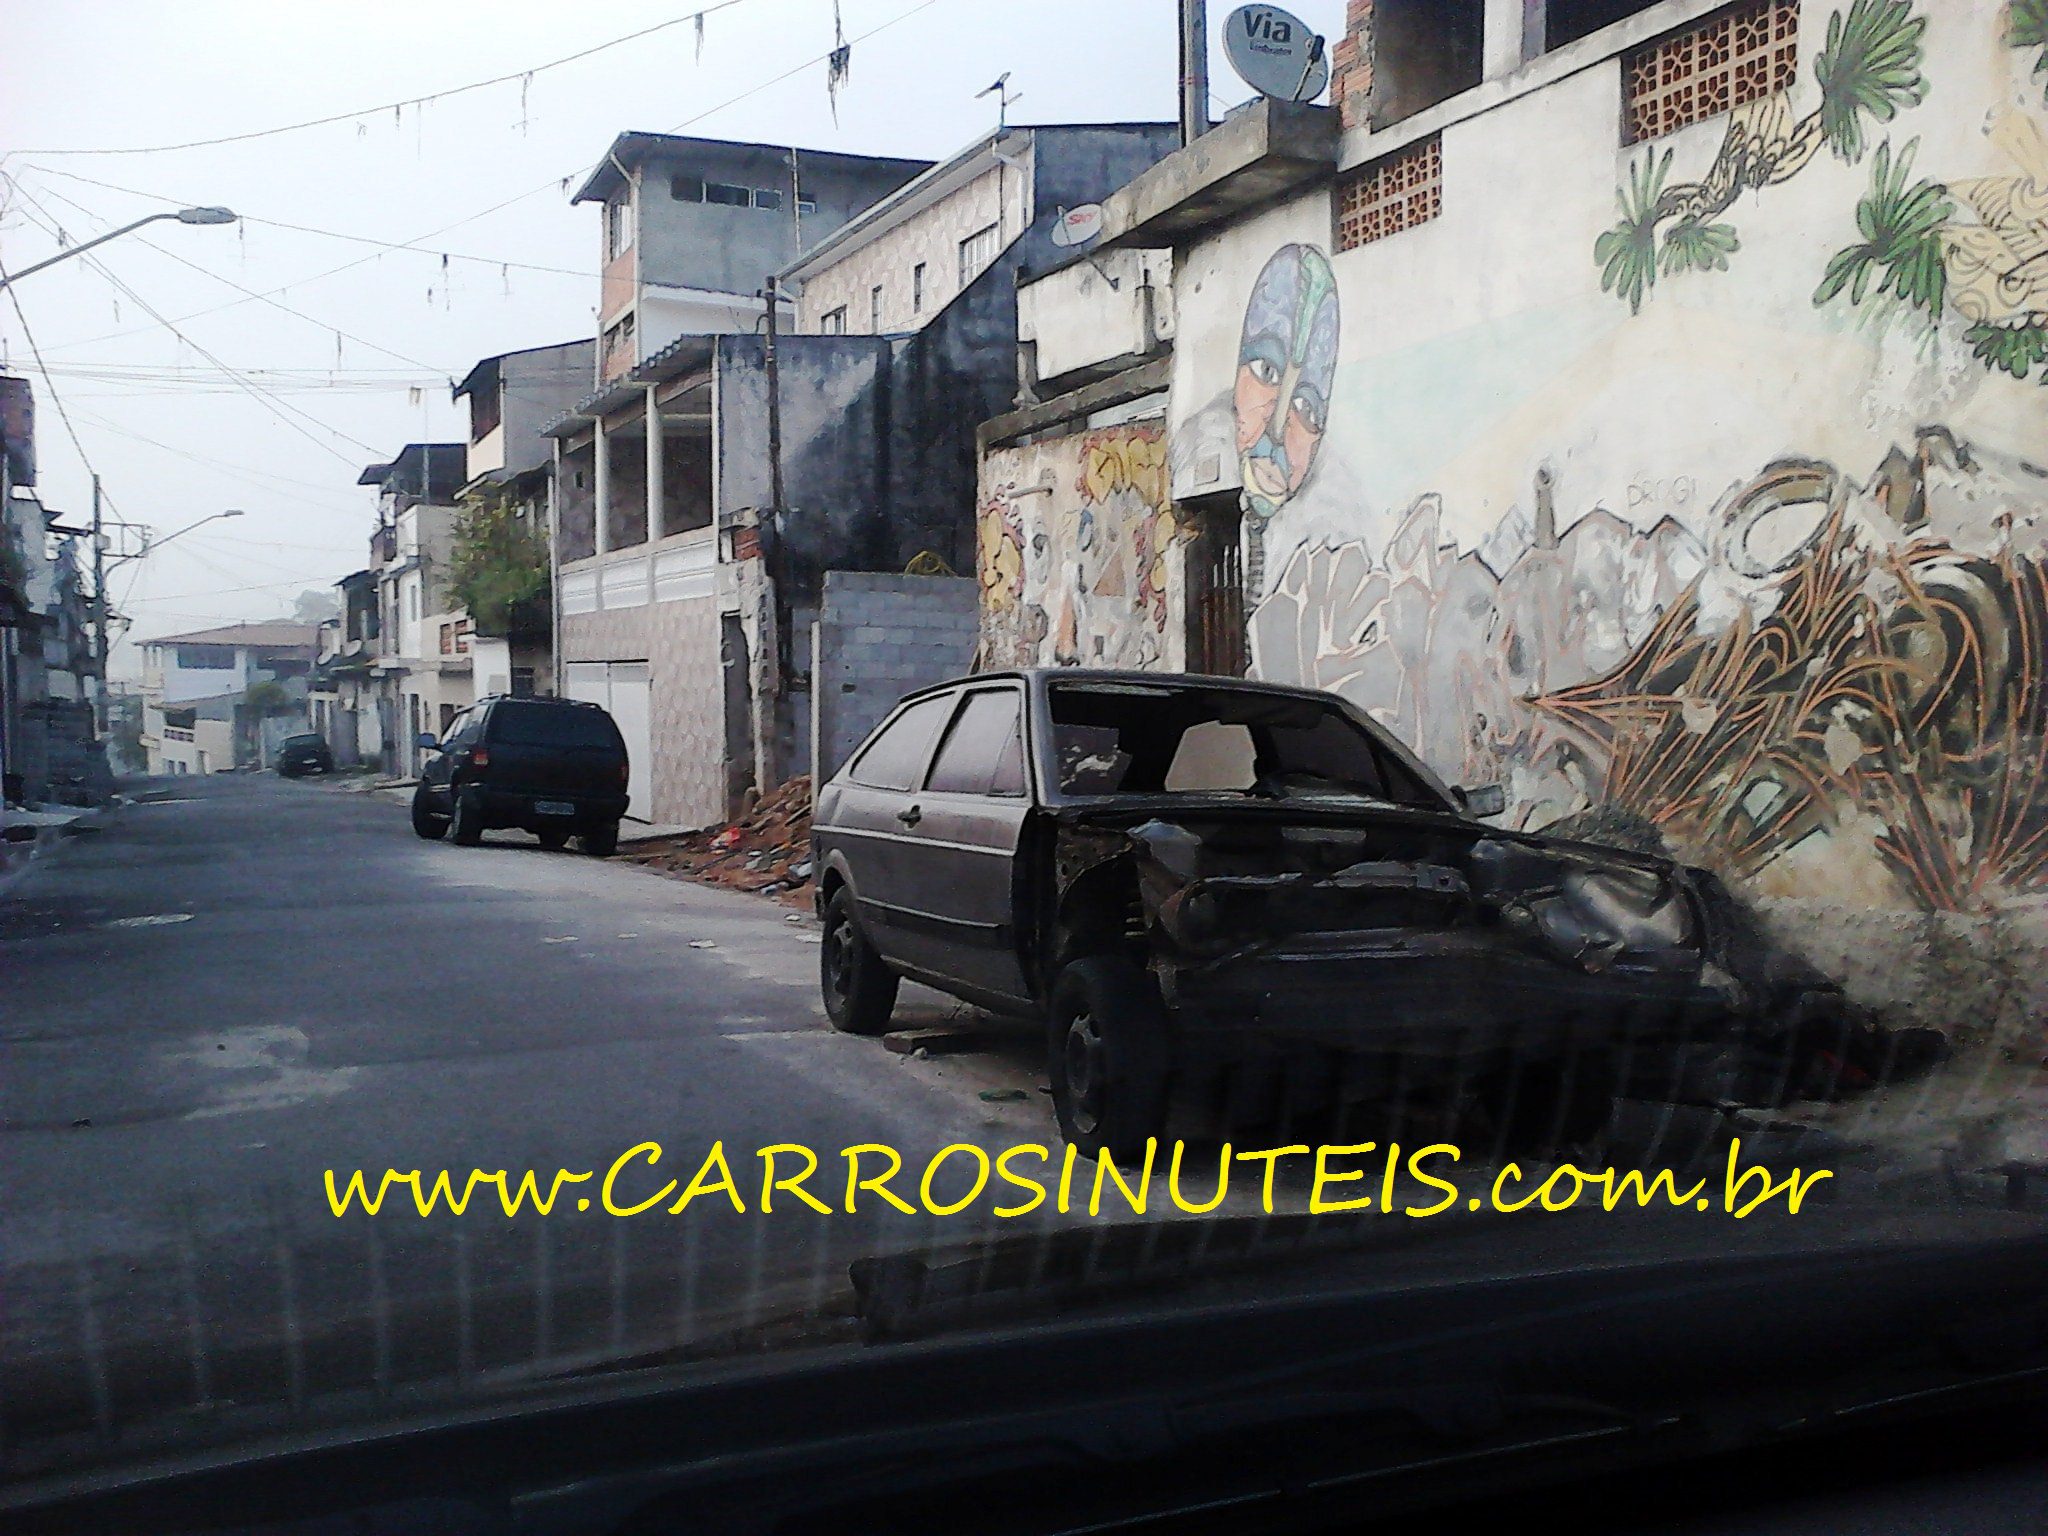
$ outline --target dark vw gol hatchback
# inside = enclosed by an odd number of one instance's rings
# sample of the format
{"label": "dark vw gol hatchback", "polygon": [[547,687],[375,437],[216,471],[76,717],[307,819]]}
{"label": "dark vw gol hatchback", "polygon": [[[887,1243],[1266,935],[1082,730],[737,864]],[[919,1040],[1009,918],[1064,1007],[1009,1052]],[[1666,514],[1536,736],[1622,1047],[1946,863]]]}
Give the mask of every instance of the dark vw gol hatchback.
{"label": "dark vw gol hatchback", "polygon": [[994,1011],[1044,1019],[1053,1102],[1065,1135],[1087,1149],[1133,1150],[1163,1131],[1170,1089],[1193,1078],[1243,1101],[1277,1081],[1314,1099],[1368,1098],[1392,1084],[1470,1083],[1501,1098],[1503,1117],[1534,1116],[1574,1139],[1603,1124],[1626,1066],[1667,1071],[1675,1055],[1726,1048],[1741,1030],[1799,1034],[1842,1018],[1839,989],[1759,937],[1712,875],[1658,856],[1484,826],[1502,807],[1498,788],[1451,790],[1372,719],[1332,694],[1235,680],[1066,670],[980,676],[908,696],[820,793],[814,823],[825,1007],[837,1028],[869,1034],[887,1027],[900,977],[909,976]]}

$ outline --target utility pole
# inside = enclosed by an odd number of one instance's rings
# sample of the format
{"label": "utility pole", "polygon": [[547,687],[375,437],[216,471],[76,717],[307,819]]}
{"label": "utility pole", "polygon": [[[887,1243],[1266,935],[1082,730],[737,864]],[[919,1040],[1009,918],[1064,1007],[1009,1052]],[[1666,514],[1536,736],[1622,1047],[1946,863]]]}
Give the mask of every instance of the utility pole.
{"label": "utility pole", "polygon": [[1208,37],[1206,0],[1180,0],[1180,99],[1181,138],[1184,147],[1209,130],[1208,103]]}
{"label": "utility pole", "polygon": [[104,741],[109,728],[108,671],[109,649],[109,606],[107,602],[101,484],[99,474],[92,475],[92,532],[94,577],[95,643],[98,677],[95,709],[96,735]]}

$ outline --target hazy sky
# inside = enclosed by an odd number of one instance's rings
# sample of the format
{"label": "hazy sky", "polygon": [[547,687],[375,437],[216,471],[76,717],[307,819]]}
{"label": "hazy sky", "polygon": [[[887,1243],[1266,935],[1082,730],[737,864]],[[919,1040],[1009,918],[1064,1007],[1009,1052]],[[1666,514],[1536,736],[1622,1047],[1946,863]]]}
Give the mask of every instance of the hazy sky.
{"label": "hazy sky", "polygon": [[[355,476],[408,441],[463,438],[467,422],[448,389],[480,356],[592,334],[598,231],[596,210],[568,206],[566,191],[620,130],[669,131],[939,159],[994,125],[994,102],[974,93],[1009,70],[1016,122],[1173,119],[1176,109],[1175,0],[840,0],[853,62],[833,115],[821,56],[833,45],[833,0],[736,0],[705,17],[701,52],[690,20],[556,69],[445,99],[226,145],[151,153],[54,153],[182,144],[366,109],[528,69],[695,12],[700,0],[612,0],[600,7],[490,0],[0,0],[7,41],[0,68],[0,257],[11,271],[52,253],[54,224],[75,241],[176,203],[225,204],[246,216],[239,227],[156,225],[22,281],[15,291],[52,378],[38,374],[19,317],[0,301],[6,367],[36,380],[41,494],[77,523],[89,512],[89,475],[51,397],[54,384],[119,517],[167,533],[225,507],[246,510],[124,568],[109,585],[136,638],[281,613],[297,593],[362,566],[373,498]],[[1342,27],[1343,0],[1296,0],[1294,12],[1331,36]],[[1247,96],[1216,50],[1212,112]],[[1212,29],[1230,6],[1211,0]]]}

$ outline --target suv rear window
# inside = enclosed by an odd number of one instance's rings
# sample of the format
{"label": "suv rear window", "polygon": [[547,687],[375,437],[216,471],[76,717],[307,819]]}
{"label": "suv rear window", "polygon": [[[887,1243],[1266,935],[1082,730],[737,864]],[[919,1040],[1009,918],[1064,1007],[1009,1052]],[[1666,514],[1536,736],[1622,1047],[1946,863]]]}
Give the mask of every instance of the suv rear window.
{"label": "suv rear window", "polygon": [[489,738],[497,744],[557,747],[587,747],[622,748],[622,741],[610,717],[600,709],[536,703],[501,703],[492,713],[489,726]]}

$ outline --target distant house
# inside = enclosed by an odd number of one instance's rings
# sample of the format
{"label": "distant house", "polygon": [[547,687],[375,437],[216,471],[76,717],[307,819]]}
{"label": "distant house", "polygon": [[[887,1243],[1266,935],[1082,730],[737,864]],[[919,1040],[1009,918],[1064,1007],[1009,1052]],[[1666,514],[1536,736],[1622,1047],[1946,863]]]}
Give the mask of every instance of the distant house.
{"label": "distant house", "polygon": [[453,545],[457,495],[467,480],[467,446],[460,443],[412,443],[389,462],[366,466],[357,483],[378,488],[371,567],[376,573],[378,616],[372,669],[376,677],[378,764],[387,774],[416,774],[422,757],[414,742],[421,732],[436,733],[475,698],[470,617],[449,595],[446,583]]}
{"label": "distant house", "polygon": [[282,737],[307,729],[307,684],[315,659],[317,626],[290,622],[243,623],[158,638],[143,642],[142,741],[150,774],[204,773],[268,763]]}

